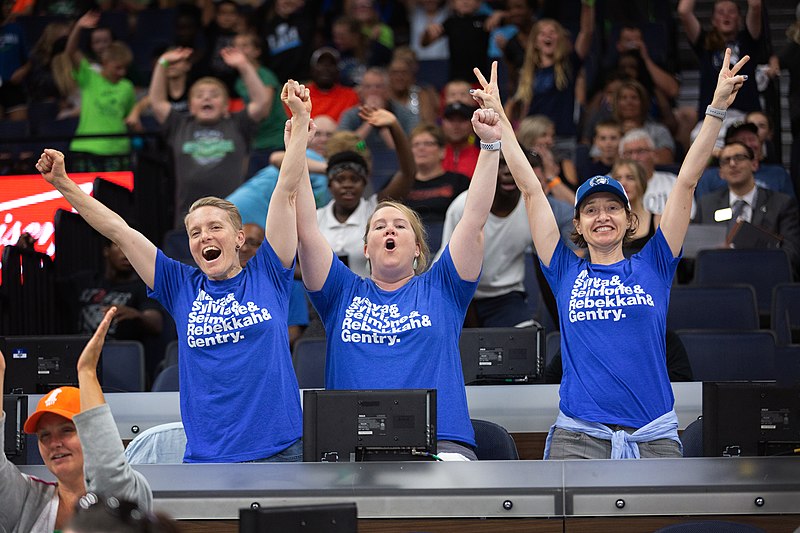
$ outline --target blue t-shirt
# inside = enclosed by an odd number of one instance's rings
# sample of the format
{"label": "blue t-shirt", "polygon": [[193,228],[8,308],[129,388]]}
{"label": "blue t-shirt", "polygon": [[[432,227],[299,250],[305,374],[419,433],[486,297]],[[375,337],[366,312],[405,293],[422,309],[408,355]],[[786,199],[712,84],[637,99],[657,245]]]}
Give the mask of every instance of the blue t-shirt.
{"label": "blue t-shirt", "polygon": [[158,300],[174,318],[178,335],[181,414],[187,437],[184,462],[241,462],[269,457],[285,449],[302,436],[302,418],[298,386],[291,360],[288,341],[287,310],[294,268],[285,269],[266,240],[243,271],[231,279],[212,281],[199,270],[170,259],[159,250],[157,255],[154,288],[147,294]]}
{"label": "blue t-shirt", "polygon": [[559,311],[563,373],[560,389],[560,409],[566,416],[592,422],[640,428],[673,409],[674,399],[666,367],[665,333],[670,289],[679,258],[674,258],[660,228],[641,251],[630,258],[611,265],[594,264],[576,255],[559,241],[549,267],[543,267],[543,272],[555,295]]}
{"label": "blue t-shirt", "polygon": [[327,337],[326,389],[437,389],[437,437],[441,440],[454,440],[476,446],[468,410],[459,350],[459,338],[467,307],[477,287],[477,282],[465,281],[459,277],[447,247],[439,260],[426,272],[413,278],[404,286],[394,291],[381,290],[371,279],[360,278],[334,256],[330,271],[322,289],[308,294],[325,326]]}

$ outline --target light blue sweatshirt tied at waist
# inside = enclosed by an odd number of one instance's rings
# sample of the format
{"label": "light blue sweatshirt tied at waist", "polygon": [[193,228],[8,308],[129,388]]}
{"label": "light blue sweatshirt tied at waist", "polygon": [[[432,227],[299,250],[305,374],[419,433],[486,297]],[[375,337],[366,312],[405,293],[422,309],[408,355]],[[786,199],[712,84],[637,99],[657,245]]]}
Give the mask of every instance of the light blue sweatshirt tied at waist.
{"label": "light blue sweatshirt tied at waist", "polygon": [[682,444],[678,436],[678,419],[675,411],[671,410],[632,433],[621,430],[615,431],[603,424],[571,418],[560,411],[554,425],[550,428],[545,445],[544,458],[548,460],[550,453],[550,447],[553,434],[556,428],[578,433],[583,433],[595,438],[612,441],[611,459],[621,459],[640,458],[638,443],[664,439],[676,440],[683,454]]}

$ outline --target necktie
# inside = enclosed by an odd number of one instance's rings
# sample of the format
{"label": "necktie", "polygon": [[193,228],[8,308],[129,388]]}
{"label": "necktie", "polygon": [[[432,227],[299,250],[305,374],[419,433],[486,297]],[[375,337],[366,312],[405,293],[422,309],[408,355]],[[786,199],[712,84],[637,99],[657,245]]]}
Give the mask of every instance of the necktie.
{"label": "necktie", "polygon": [[737,200],[733,203],[732,210],[732,215],[728,225],[729,225],[729,230],[733,228],[738,220],[743,214],[744,208],[747,203],[743,200]]}

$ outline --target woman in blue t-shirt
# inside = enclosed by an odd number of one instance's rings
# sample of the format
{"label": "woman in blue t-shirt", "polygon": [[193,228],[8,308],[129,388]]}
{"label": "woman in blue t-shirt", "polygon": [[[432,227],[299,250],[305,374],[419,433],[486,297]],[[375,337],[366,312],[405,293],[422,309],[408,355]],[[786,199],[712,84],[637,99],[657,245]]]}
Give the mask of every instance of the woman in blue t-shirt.
{"label": "woman in blue t-shirt", "polygon": [[185,462],[297,461],[302,459],[302,417],[297,383],[292,366],[287,333],[287,316],[297,242],[294,197],[299,180],[308,174],[304,155],[310,122],[310,99],[304,86],[291,81],[284,86],[281,97],[294,116],[287,124],[287,157],[282,166],[266,220],[266,240],[243,269],[238,253],[245,240],[240,215],[232,203],[212,196],[196,200],[185,219],[191,254],[199,268],[193,268],[170,259],[114,212],[82,191],[66,174],[63,153],[46,148],[35,167],[59,191],[92,227],[119,246],[149,289],[149,294],[161,302],[176,322],[179,344],[180,408],[187,439]]}
{"label": "woman in blue t-shirt", "polygon": [[[298,194],[297,220],[300,262],[303,266],[303,279],[310,296],[325,326],[327,338],[326,389],[395,389],[424,388],[437,390],[437,434],[439,455],[455,454],[475,460],[475,441],[468,411],[459,352],[459,337],[467,307],[477,286],[483,258],[483,231],[493,200],[499,162],[500,134],[497,111],[490,109],[476,110],[472,118],[473,129],[481,139],[482,149],[470,184],[464,213],[439,261],[427,271],[428,251],[423,228],[417,213],[404,205],[389,201],[379,203],[369,218],[364,239],[364,253],[371,273],[364,279],[350,271],[334,254],[318,227],[311,187],[304,181]],[[350,170],[360,175],[367,170],[352,167],[355,163],[349,160]],[[347,170],[329,168],[329,174]],[[496,63],[491,78],[496,81]]]}
{"label": "woman in blue t-shirt", "polygon": [[[563,372],[560,391],[560,413],[548,436],[544,457],[558,459],[652,457],[682,456],[673,396],[667,373],[665,349],[666,316],[670,288],[690,219],[693,192],[712,149],[726,112],[747,77],[736,75],[749,58],[745,57],[729,68],[730,49],[718,76],[717,86],[699,135],[687,154],[665,207],[658,230],[641,251],[626,260],[622,247],[635,231],[638,222],[622,185],[609,176],[596,176],[583,183],[576,193],[573,242],[588,249],[588,258],[579,257],[560,240],[558,228],[541,186],[517,142],[504,144],[504,155],[525,200],[534,243],[545,275],[558,302],[562,344]],[[491,107],[499,102],[495,86],[478,77],[491,96],[475,91]],[[512,135],[512,125],[504,115],[501,119],[504,135]]]}

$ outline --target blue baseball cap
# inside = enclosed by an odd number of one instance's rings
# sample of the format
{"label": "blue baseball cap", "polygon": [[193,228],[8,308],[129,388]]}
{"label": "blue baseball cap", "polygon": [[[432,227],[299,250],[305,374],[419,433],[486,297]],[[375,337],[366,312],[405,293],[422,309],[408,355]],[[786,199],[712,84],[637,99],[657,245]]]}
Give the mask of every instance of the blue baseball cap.
{"label": "blue baseball cap", "polygon": [[590,195],[601,192],[607,192],[618,196],[625,206],[630,210],[631,208],[629,200],[623,186],[616,180],[610,176],[606,175],[599,175],[591,178],[585,182],[578,188],[576,193],[575,208],[576,214],[581,203]]}

